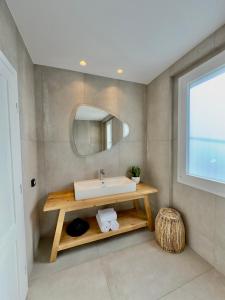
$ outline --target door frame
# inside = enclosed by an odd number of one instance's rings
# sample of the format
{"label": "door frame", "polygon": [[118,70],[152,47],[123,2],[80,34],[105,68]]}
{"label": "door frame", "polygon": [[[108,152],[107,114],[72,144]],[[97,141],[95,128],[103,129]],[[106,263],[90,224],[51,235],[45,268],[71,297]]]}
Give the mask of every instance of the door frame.
{"label": "door frame", "polygon": [[18,97],[18,89],[17,72],[8,60],[2,51],[0,49],[0,63],[4,64],[7,70],[10,83],[10,89],[8,85],[9,104],[8,102],[9,112],[10,133],[10,137],[12,160],[13,189],[15,204],[16,235],[17,241],[16,245],[17,249],[17,260],[18,278],[20,298],[19,300],[25,300],[27,295],[28,287],[27,263],[26,254],[25,224],[24,219],[24,207],[23,196],[22,173],[21,143],[20,122],[19,106]]}

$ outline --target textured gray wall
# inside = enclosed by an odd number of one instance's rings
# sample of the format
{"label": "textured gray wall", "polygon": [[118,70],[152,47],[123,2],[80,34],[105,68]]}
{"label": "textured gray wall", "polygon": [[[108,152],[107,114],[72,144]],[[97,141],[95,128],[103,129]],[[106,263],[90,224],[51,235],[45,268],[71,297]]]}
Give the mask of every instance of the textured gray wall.
{"label": "textured gray wall", "polygon": [[33,253],[36,250],[39,237],[39,233],[38,214],[37,203],[39,196],[37,187],[31,189],[30,184],[30,178],[37,178],[37,143],[36,126],[35,103],[34,93],[33,70],[33,65],[25,46],[6,4],[4,0],[0,0],[0,49],[6,56],[16,70],[18,77],[19,98],[20,112],[21,134],[23,173],[23,184],[25,216],[27,250],[28,270],[30,272],[32,268],[33,260]]}
{"label": "textured gray wall", "polygon": [[[144,116],[145,108],[145,98],[146,86],[138,84],[70,71],[40,66],[35,66],[35,79],[36,93],[39,147],[39,162],[42,193],[42,200],[40,206],[41,211],[43,202],[49,192],[73,187],[73,180],[91,179],[97,177],[99,168],[104,168],[106,172],[106,176],[112,176],[125,175],[128,167],[134,164],[144,167],[145,147],[145,120]],[[70,128],[77,105],[84,103],[101,108],[117,116],[123,121],[127,122],[130,127],[130,134],[125,140],[113,147],[111,151],[107,151],[87,157],[81,157],[74,153],[71,146],[70,137]],[[52,232],[55,225],[55,213],[50,213],[46,214],[41,213],[41,231],[42,235],[47,235]]]}
{"label": "textured gray wall", "polygon": [[171,205],[180,210],[184,217],[188,233],[188,240],[191,247],[198,253],[222,272],[225,273],[225,199],[206,192],[177,183],[176,169],[177,151],[177,98],[176,79],[178,76],[204,61],[218,52],[225,49],[225,26],[224,26],[205,40],[149,84],[147,95],[147,112],[148,126],[147,149],[147,163],[148,167],[147,174],[150,181],[159,187],[160,192],[156,200],[156,208]]}

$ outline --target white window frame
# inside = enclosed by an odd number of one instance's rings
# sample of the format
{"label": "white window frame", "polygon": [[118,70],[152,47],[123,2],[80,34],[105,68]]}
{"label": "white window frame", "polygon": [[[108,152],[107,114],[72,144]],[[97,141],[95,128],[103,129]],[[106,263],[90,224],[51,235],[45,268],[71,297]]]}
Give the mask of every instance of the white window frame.
{"label": "white window frame", "polygon": [[178,145],[177,168],[177,182],[188,185],[192,187],[212,193],[220,196],[225,197],[225,184],[211,180],[204,179],[199,177],[192,176],[187,173],[188,160],[189,138],[189,118],[188,120],[189,112],[189,93],[191,84],[204,78],[207,76],[212,76],[212,73],[216,72],[225,67],[225,51],[223,51],[206,62],[182,76],[178,80]]}

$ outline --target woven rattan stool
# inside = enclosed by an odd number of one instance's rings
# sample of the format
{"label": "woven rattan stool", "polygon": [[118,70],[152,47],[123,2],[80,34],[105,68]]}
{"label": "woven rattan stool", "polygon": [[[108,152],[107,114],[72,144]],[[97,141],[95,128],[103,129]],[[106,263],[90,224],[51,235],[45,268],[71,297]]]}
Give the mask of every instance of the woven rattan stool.
{"label": "woven rattan stool", "polygon": [[175,253],[179,253],[183,251],[185,246],[185,230],[183,222],[180,213],[174,209],[170,208],[161,208],[156,218],[155,227],[155,233],[156,239],[158,243],[165,251]]}

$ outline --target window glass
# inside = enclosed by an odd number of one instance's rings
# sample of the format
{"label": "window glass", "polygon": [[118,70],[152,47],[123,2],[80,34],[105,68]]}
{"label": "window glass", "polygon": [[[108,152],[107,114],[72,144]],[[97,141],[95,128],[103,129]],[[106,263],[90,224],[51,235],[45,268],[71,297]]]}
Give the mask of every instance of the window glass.
{"label": "window glass", "polygon": [[108,121],[106,123],[106,146],[107,150],[110,149],[111,149],[112,145],[112,120]]}
{"label": "window glass", "polygon": [[203,77],[190,85],[189,94],[189,108],[188,112],[189,116],[189,135],[188,148],[187,171],[188,174],[194,176],[220,182],[225,182],[225,67],[219,71],[210,74]]}

